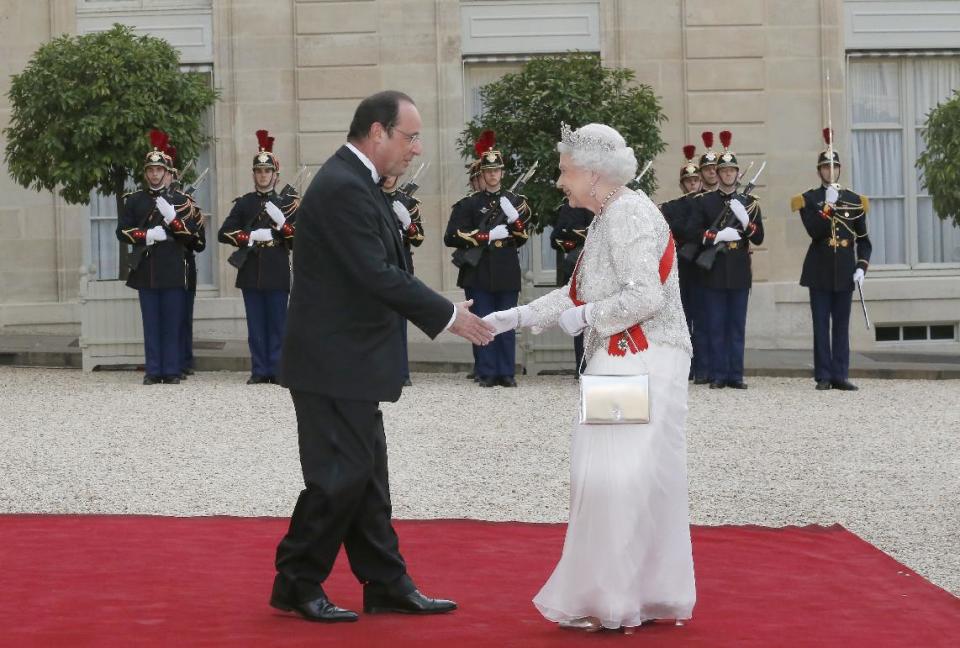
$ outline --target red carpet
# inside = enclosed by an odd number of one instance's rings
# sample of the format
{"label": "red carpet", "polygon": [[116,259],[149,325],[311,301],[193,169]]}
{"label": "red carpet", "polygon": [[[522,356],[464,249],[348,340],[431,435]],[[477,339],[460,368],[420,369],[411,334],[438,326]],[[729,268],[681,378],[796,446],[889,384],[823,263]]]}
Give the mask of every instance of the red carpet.
{"label": "red carpet", "polygon": [[[266,604],[272,580],[273,549],[287,526],[283,519],[0,515],[0,646],[175,646],[526,646],[652,645],[661,646],[760,646],[927,647],[960,645],[960,601],[839,526],[774,529],[751,527],[698,527],[693,530],[698,597],[693,620],[680,629],[666,623],[642,628],[632,637],[611,633],[589,635],[560,630],[540,617],[530,601],[550,573],[562,546],[563,526],[465,521],[401,521],[396,524],[412,575],[425,593],[457,599],[462,609],[442,617],[362,616],[358,623],[333,626],[312,624],[275,612]],[[355,609],[360,608],[360,591],[342,557],[326,588],[334,602]]]}

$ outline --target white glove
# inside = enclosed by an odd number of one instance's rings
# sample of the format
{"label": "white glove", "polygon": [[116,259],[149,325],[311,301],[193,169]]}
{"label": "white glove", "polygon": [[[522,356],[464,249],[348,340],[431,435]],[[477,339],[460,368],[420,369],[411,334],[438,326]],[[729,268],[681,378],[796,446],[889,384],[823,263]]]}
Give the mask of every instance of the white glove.
{"label": "white glove", "polygon": [[825,195],[825,204],[835,205],[839,197],[839,193],[835,186],[830,185],[826,188]]}
{"label": "white glove", "polygon": [[861,268],[857,268],[853,275],[853,279],[861,288],[865,279],[865,271]]}
{"label": "white glove", "polygon": [[156,200],[156,207],[163,217],[165,224],[169,224],[177,215],[173,206],[160,195]]}
{"label": "white glove", "polygon": [[249,239],[248,246],[252,246],[256,242],[268,242],[273,240],[273,232],[268,228],[262,228],[251,231]]}
{"label": "white glove", "polygon": [[494,241],[508,238],[510,235],[506,225],[498,225],[489,231],[488,243],[493,243]]}
{"label": "white glove", "polygon": [[717,232],[717,234],[714,240],[716,244],[723,242],[729,242],[741,240],[741,234],[731,227],[727,227]]}
{"label": "white glove", "polygon": [[520,215],[518,211],[508,199],[506,196],[501,196],[500,201],[499,200],[501,209],[506,216],[509,224],[512,224],[519,219]]}
{"label": "white glove", "polygon": [[158,225],[147,230],[146,235],[146,245],[149,246],[157,242],[166,241],[168,237],[162,226]]}
{"label": "white glove", "polygon": [[410,226],[412,221],[410,213],[402,203],[398,201],[394,201],[392,204],[392,209],[395,214],[402,225],[404,230],[408,229]]}
{"label": "white glove", "polygon": [[273,203],[268,200],[265,204],[265,209],[267,214],[275,224],[277,228],[281,228],[285,224],[286,218],[280,209]]}
{"label": "white glove", "polygon": [[565,310],[559,317],[558,324],[562,330],[571,336],[579,335],[588,325],[588,321],[589,313],[592,308],[592,304],[585,304]]}
{"label": "white glove", "polygon": [[519,327],[519,313],[517,308],[512,308],[507,310],[494,312],[482,318],[486,322],[492,325],[495,329],[494,334],[495,336],[508,331],[515,329]]}
{"label": "white glove", "polygon": [[746,228],[749,222],[749,217],[746,209],[740,201],[735,199],[730,199],[729,205],[732,212],[736,217],[740,223],[742,227]]}

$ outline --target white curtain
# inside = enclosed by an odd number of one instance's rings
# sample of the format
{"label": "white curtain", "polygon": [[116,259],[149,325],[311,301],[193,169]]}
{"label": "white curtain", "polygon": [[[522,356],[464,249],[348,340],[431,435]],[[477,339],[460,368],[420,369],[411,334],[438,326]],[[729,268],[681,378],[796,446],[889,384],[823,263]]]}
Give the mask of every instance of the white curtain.
{"label": "white curtain", "polygon": [[853,137],[852,164],[853,168],[852,187],[858,192],[868,196],[871,202],[867,224],[873,246],[872,264],[906,264],[905,199],[903,181],[903,150],[900,99],[900,61],[852,61],[849,70],[850,96],[852,112]]}
{"label": "white curtain", "polygon": [[[928,113],[940,103],[951,98],[956,90],[960,89],[960,58],[932,58],[914,60],[914,96],[917,155],[924,151],[922,131]],[[919,171],[916,178],[917,186],[917,214],[918,260],[922,263],[960,263],[960,229],[949,220],[941,220],[934,212],[932,202],[922,184]]]}
{"label": "white curtain", "polygon": [[90,202],[90,220],[91,230],[90,235],[91,249],[90,260],[95,280],[116,280],[119,275],[119,242],[116,236],[117,217],[116,196],[105,196],[92,191]]}

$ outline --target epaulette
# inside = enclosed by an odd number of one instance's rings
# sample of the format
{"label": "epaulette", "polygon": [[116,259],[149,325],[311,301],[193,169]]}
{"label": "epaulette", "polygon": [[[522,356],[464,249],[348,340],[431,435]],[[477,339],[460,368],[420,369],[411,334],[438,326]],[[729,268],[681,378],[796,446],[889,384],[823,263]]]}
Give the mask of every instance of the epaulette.
{"label": "epaulette", "polygon": [[805,206],[805,200],[802,194],[796,194],[791,200],[791,211],[794,212],[798,211]]}
{"label": "epaulette", "polygon": [[859,195],[864,215],[868,214],[869,208],[869,198],[864,195]]}

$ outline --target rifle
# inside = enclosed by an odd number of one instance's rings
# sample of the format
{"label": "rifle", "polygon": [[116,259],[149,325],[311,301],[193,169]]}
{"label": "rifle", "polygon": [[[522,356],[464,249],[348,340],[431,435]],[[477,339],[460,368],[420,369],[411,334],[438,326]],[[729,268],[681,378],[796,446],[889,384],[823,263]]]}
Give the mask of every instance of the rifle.
{"label": "rifle", "polygon": [[[705,248],[697,257],[695,261],[697,265],[705,270],[709,270],[713,267],[717,254],[722,251],[726,251],[727,247],[724,242]],[[721,212],[713,223],[711,228],[719,231],[726,227],[732,226],[733,221],[730,219],[736,219],[728,203]],[[732,196],[730,200],[736,200],[738,195],[749,196],[754,189],[757,181],[766,166],[765,160],[756,174],[750,181],[742,192],[737,192]]]}
{"label": "rifle", "polygon": [[421,173],[430,166],[430,162],[422,163],[412,177],[401,185],[398,190],[408,196],[412,197],[419,188],[420,186],[415,182]]}

